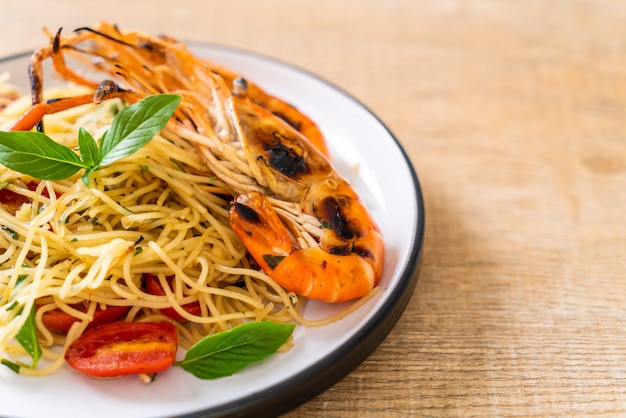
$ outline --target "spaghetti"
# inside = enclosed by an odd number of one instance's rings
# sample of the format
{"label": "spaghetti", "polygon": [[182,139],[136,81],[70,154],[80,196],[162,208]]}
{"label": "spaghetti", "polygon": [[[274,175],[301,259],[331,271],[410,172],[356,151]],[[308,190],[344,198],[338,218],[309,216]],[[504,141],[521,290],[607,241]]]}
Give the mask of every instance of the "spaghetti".
{"label": "spaghetti", "polygon": [[[79,127],[100,139],[121,106],[161,92],[181,96],[174,118],[150,142],[131,155],[91,171],[88,188],[77,174],[60,181],[41,181],[0,166],[0,281],[0,356],[20,356],[26,352],[18,341],[29,311],[36,310],[35,323],[48,365],[23,373],[48,374],[63,364],[63,352],[100,317],[120,314],[120,321],[168,321],[178,330],[180,345],[188,349],[201,339],[247,321],[295,322],[307,325],[324,325],[355,311],[377,292],[384,261],[384,242],[379,228],[356,192],[330,164],[323,135],[314,123],[291,105],[271,95],[231,71],[194,56],[184,45],[168,37],[156,37],[121,29],[104,22],[93,28],[78,28],[72,36],[50,35],[51,43],[34,52],[30,68],[32,107],[28,97],[17,98],[15,91],[0,75],[0,129],[29,130],[45,113],[45,133],[67,148],[77,147]],[[303,302],[295,295],[327,302],[357,301],[336,315],[319,321],[309,321],[298,314]],[[59,77],[83,86],[43,91],[43,60],[50,58]],[[67,65],[66,56],[107,77],[92,81]],[[78,319],[63,328],[50,319],[58,315]],[[15,125],[8,125],[22,115]]]}
{"label": "spaghetti", "polygon": [[[24,350],[14,339],[27,317],[18,313],[36,307],[36,323],[47,366],[34,370],[23,368],[20,373],[39,375],[52,372],[63,363],[63,354],[71,342],[85,331],[96,312],[120,306],[129,308],[122,321],[169,321],[177,327],[182,348],[188,348],[204,336],[226,330],[247,320],[268,320],[276,322],[305,321],[295,310],[299,298],[285,290],[257,268],[228,224],[229,196],[223,195],[223,187],[208,170],[192,145],[171,132],[164,131],[133,155],[92,173],[92,188],[86,187],[77,175],[62,181],[39,181],[0,166],[0,182],[15,204],[0,205],[0,264],[0,354],[12,356],[24,354]],[[46,117],[46,133],[59,142],[75,147],[78,127],[82,126],[96,136],[108,127],[121,102],[112,101],[100,106],[88,105]],[[60,310],[78,319],[65,335],[48,328],[45,315]],[[8,103],[0,115],[0,126],[4,126],[27,107],[27,98]],[[156,278],[165,295],[155,295],[146,290],[144,282],[146,274]],[[76,93],[65,88],[48,94],[66,97]],[[174,309],[181,319],[175,319],[163,314],[162,309]],[[196,303],[200,311],[191,314],[185,307]],[[5,82],[0,91],[13,91]]]}

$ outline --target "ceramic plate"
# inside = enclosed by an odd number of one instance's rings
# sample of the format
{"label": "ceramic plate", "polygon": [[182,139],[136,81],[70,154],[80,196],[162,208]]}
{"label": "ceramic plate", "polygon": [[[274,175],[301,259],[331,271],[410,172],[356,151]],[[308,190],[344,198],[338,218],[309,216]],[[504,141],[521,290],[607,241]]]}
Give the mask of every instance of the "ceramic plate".
{"label": "ceramic plate", "polygon": [[[417,281],[424,229],[424,208],[417,176],[406,154],[397,140],[378,118],[354,98],[335,86],[305,71],[275,60],[248,52],[215,45],[191,43],[191,47],[198,54],[235,70],[270,92],[294,104],[315,121],[326,136],[332,159],[338,171],[354,185],[379,224],[386,242],[385,265],[378,295],[343,320],[318,328],[296,327],[293,349],[276,355],[233,376],[213,381],[202,381],[176,367],[160,374],[154,383],[144,384],[134,377],[111,380],[93,380],[65,367],[48,377],[32,378],[16,375],[7,368],[0,367],[0,417],[73,417],[108,418],[229,416],[237,414],[276,415],[294,408],[327,389],[355,368],[380,344],[394,326],[407,305]],[[0,72],[11,71],[13,81],[28,91],[26,75],[29,53],[0,59]],[[321,318],[337,312],[346,306],[309,302],[303,314],[310,318]]]}

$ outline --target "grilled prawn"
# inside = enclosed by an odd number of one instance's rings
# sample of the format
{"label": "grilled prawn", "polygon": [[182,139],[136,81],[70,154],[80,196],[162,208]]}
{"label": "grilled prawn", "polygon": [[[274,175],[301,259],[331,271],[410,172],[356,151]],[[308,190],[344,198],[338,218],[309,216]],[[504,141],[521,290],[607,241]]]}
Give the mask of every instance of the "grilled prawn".
{"label": "grilled prawn", "polygon": [[[33,107],[12,129],[30,129],[46,114],[84,103],[118,97],[130,102],[154,93],[174,93],[183,96],[175,117],[166,128],[193,143],[208,167],[223,184],[224,189],[234,197],[229,214],[231,226],[260,267],[279,284],[298,295],[329,302],[339,302],[361,297],[369,292],[379,281],[383,267],[384,245],[380,230],[354,190],[335,170],[329,161],[323,135],[312,121],[293,107],[229,70],[194,56],[184,45],[168,37],[154,37],[137,32],[123,31],[109,24],[103,23],[96,27],[79,29],[71,36],[54,35],[50,45],[43,47],[33,55],[30,72],[32,89]],[[51,58],[57,73],[64,79],[95,88],[95,94],[46,102],[42,101],[42,60]],[[107,75],[111,80],[94,82],[66,65],[66,56],[70,56]]]}

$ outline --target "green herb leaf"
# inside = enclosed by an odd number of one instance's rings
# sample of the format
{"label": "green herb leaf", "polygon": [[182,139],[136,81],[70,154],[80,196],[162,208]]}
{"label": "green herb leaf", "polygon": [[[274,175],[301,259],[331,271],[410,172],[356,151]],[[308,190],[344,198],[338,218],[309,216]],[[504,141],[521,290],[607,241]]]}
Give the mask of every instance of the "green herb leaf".
{"label": "green herb leaf", "polygon": [[[23,281],[27,278],[28,278],[29,274],[20,274],[19,276],[18,274],[17,280],[15,286],[17,286]],[[25,263],[21,263],[23,268],[27,268],[29,266]]]}
{"label": "green herb leaf", "polygon": [[295,328],[294,324],[279,324],[268,321],[252,322],[240,325],[227,331],[203,338],[191,347],[182,361],[174,363],[201,379],[214,379],[231,375],[252,364],[263,360],[277,351],[282,345],[286,343]]}
{"label": "green herb leaf", "polygon": [[39,179],[50,180],[61,180],[70,177],[82,168],[87,169],[81,179],[88,187],[91,173],[105,165],[132,154],[150,141],[165,125],[174,112],[181,98],[177,95],[162,94],[150,96],[120,111],[113,120],[111,128],[101,139],[99,148],[93,138],[83,127],[79,131],[78,138],[80,157],[71,149],[56,142],[41,132],[0,132],[0,164],[19,172]]}
{"label": "green herb leaf", "polygon": [[16,373],[18,373],[19,375],[20,365],[9,360],[5,359],[1,359],[0,362],[0,364],[7,366],[10,369]]}
{"label": "green herb leaf", "polygon": [[100,168],[98,167],[100,166],[94,166],[96,167],[91,167],[86,169],[86,170],[81,177],[81,179],[85,185],[86,187],[90,187],[89,185],[89,181],[92,173]]}
{"label": "green herb leaf", "polygon": [[28,274],[20,274],[19,276],[18,274],[17,280],[15,286],[17,286],[29,276]]}
{"label": "green herb leaf", "polygon": [[42,350],[39,344],[37,336],[35,318],[35,307],[33,306],[26,321],[16,335],[16,339],[32,358],[33,360],[31,368],[35,368],[42,354]]}
{"label": "green herb leaf", "polygon": [[0,163],[13,170],[39,179],[50,180],[60,180],[69,177],[86,166],[72,150],[56,142],[44,134],[37,132],[0,132]]}
{"label": "green herb leaf", "polygon": [[149,142],[167,123],[169,119],[173,114],[181,98],[177,95],[161,94],[147,97],[132,105],[124,108],[116,115],[109,130],[100,141],[100,150],[102,158],[99,164],[106,165],[132,154]]}
{"label": "green herb leaf", "polygon": [[18,307],[19,305],[19,303],[16,299],[13,303],[6,308],[6,311],[10,311]]}
{"label": "green herb leaf", "polygon": [[99,165],[101,159],[100,155],[100,151],[96,142],[92,135],[86,130],[80,126],[78,136],[78,143],[81,157],[86,166],[91,167],[95,167]]}
{"label": "green herb leaf", "polygon": [[19,234],[13,230],[4,225],[0,225],[0,229],[3,230],[7,231],[10,235],[12,239],[17,240],[19,239]]}

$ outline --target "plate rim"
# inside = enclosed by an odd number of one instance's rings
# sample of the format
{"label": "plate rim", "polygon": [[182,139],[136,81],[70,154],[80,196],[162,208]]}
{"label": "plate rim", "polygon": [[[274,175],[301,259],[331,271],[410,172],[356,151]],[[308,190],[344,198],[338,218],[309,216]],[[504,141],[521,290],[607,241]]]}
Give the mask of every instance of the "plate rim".
{"label": "plate rim", "polygon": [[[313,72],[276,57],[238,47],[223,44],[193,40],[180,40],[191,48],[210,48],[238,54],[280,65],[320,82],[341,95],[363,110],[379,124],[394,142],[403,159],[410,174],[410,181],[415,193],[416,215],[416,228],[411,237],[411,249],[396,285],[377,311],[354,336],[325,357],[307,367],[299,373],[276,384],[264,388],[253,394],[219,405],[175,415],[172,418],[223,417],[242,416],[251,413],[258,417],[268,417],[280,415],[294,409],[319,395],[344,378],[370,356],[386,338],[401,317],[413,295],[419,276],[421,265],[425,232],[425,210],[423,194],[417,173],[406,151],[396,136],[379,116],[353,95],[337,85]],[[34,52],[31,50],[0,57],[0,63],[29,57]]]}

